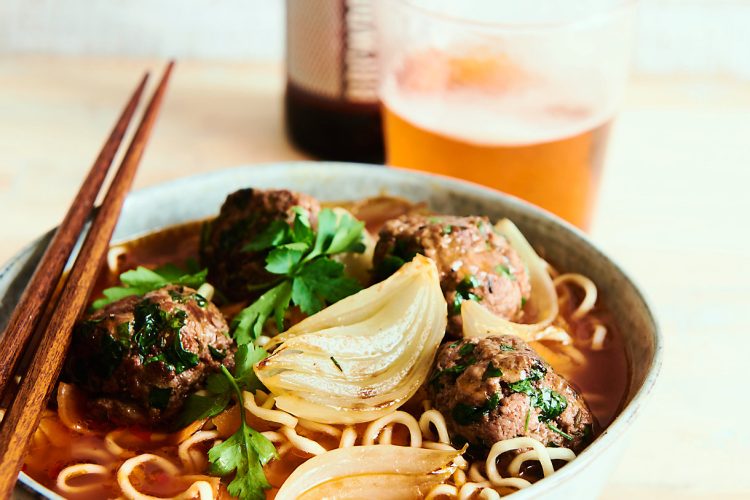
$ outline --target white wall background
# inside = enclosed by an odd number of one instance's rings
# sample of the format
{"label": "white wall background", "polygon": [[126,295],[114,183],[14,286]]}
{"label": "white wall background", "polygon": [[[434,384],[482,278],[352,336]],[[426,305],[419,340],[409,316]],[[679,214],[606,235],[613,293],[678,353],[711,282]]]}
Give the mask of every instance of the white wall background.
{"label": "white wall background", "polygon": [[[148,56],[242,60],[277,60],[284,56],[284,0],[0,0],[0,53],[38,53]],[[750,0],[641,0],[635,68],[638,73],[719,76],[732,77],[750,81]]]}

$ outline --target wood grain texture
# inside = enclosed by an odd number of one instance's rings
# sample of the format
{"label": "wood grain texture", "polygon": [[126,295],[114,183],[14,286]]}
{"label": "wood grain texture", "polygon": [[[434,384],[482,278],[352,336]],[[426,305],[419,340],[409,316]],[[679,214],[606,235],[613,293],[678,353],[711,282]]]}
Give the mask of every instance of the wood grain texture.
{"label": "wood grain texture", "polygon": [[173,64],[169,62],[158,87],[150,101],[122,161],[96,214],[56,305],[55,311],[46,327],[28,370],[23,376],[19,390],[0,423],[0,498],[9,498],[22,465],[28,443],[36,429],[61,370],[70,341],[70,331],[83,310],[93,287],[100,267],[106,257],[107,249],[124,201],[131,187],[137,169],[160,109]]}
{"label": "wood grain texture", "polygon": [[[750,232],[746,230],[750,156],[750,84],[726,79],[640,78],[632,82],[622,111],[614,126],[591,237],[640,284],[654,305],[666,343],[663,371],[652,398],[628,435],[626,452],[601,497],[610,500],[633,498],[750,498],[750,476],[745,472],[750,435],[745,415],[750,414],[750,402],[744,395],[747,353],[750,349]],[[4,261],[59,220],[75,192],[101,136],[128,90],[127,78],[153,63],[149,60],[31,57],[0,58],[0,218],[0,261]],[[283,70],[280,64],[186,62],[175,73],[160,119],[158,139],[151,144],[134,185],[142,186],[234,165],[305,158],[284,139],[282,119]]]}
{"label": "wood grain texture", "polygon": [[28,340],[39,324],[44,308],[48,305],[66,264],[81,233],[85,223],[92,211],[95,201],[136,108],[148,78],[147,73],[141,80],[125,107],[84,181],[71,206],[49,245],[10,319],[3,335],[0,339],[0,395],[5,389],[7,383],[14,371],[23,349],[28,345]]}

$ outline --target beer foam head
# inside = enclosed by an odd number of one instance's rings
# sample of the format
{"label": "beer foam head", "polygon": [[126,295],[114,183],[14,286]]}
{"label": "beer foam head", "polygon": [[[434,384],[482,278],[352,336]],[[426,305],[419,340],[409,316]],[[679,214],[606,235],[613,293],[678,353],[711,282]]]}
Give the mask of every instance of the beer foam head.
{"label": "beer foam head", "polygon": [[554,82],[523,74],[509,74],[504,79],[497,70],[478,67],[473,69],[460,68],[458,75],[433,60],[422,73],[421,66],[416,65],[389,76],[382,86],[382,99],[385,106],[405,120],[420,128],[466,142],[488,145],[525,145],[556,140],[575,135],[599,125],[611,117],[614,103],[604,95],[597,93],[597,85],[586,86],[585,82],[570,81],[566,86],[558,80]]}
{"label": "beer foam head", "polygon": [[[576,135],[603,123],[612,116],[622,92],[627,73],[630,36],[629,24],[616,16],[585,16],[577,9],[623,3],[618,1],[510,1],[482,2],[482,9],[474,0],[465,2],[415,2],[431,12],[442,9],[442,13],[478,21],[478,25],[463,25],[452,18],[441,17],[426,19],[429,15],[404,16],[403,25],[390,29],[386,22],[382,41],[384,46],[381,64],[381,101],[393,112],[418,127],[464,141],[488,145],[522,145],[557,140]],[[544,26],[544,21],[576,19],[576,15],[587,21],[564,25]],[[543,23],[517,30],[506,26],[524,22]],[[504,25],[492,26],[492,21],[504,20]]]}

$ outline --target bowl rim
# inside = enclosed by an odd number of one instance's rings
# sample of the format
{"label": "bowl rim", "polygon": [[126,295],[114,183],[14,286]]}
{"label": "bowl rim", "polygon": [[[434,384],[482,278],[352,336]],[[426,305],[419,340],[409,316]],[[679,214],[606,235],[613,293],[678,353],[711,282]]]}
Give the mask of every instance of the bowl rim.
{"label": "bowl rim", "polygon": [[[635,292],[637,298],[643,303],[647,321],[652,325],[654,351],[642,383],[631,399],[620,411],[607,428],[570,463],[529,487],[513,493],[514,497],[520,499],[548,493],[562,483],[567,483],[596,458],[614,445],[630,427],[653,390],[661,370],[663,354],[663,336],[649,301],[642,290],[617,262],[608,256],[581,230],[555,215],[539,207],[506,193],[468,181],[437,174],[423,172],[397,167],[344,162],[302,161],[282,161],[240,165],[177,178],[157,183],[131,192],[126,199],[126,205],[144,198],[148,199],[164,189],[179,189],[182,185],[199,183],[203,180],[224,175],[228,176],[242,172],[258,174],[273,170],[272,175],[277,174],[282,185],[284,171],[307,170],[319,170],[350,175],[366,171],[369,175],[376,171],[386,182],[407,179],[437,182],[445,191],[460,191],[472,197],[493,198],[540,218],[546,219],[570,233],[578,240],[575,244],[584,244],[600,259],[607,261],[612,267]],[[20,472],[16,488],[22,487],[26,493],[41,498],[63,498],[39,483],[24,472]],[[0,267],[0,279],[21,259],[29,254],[53,232],[53,228],[25,246]],[[129,235],[128,240],[138,236]]]}

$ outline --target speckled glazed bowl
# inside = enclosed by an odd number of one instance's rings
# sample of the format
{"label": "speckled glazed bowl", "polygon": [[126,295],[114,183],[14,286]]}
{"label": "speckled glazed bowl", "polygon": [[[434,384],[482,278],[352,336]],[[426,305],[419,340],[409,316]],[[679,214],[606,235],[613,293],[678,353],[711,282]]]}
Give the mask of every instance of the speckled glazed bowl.
{"label": "speckled glazed bowl", "polygon": [[[114,241],[126,240],[167,226],[216,214],[226,195],[242,187],[284,187],[309,193],[323,200],[356,199],[385,193],[427,203],[436,211],[463,215],[484,214],[495,220],[504,216],[512,219],[533,245],[543,248],[551,260],[566,271],[583,273],[593,279],[625,338],[631,373],[630,387],[626,405],[614,422],[575,460],[551,476],[513,495],[516,500],[531,498],[593,498],[598,495],[620,455],[625,435],[655,383],[660,366],[662,343],[654,318],[638,289],[619,267],[603,254],[580,232],[568,224],[540,209],[499,192],[453,179],[396,169],[352,164],[303,162],[244,167],[180,179],[132,193],[127,200],[114,236]],[[6,264],[0,272],[0,332],[5,327],[11,311],[49,239],[48,233],[32,244]],[[17,490],[17,497],[37,496],[58,497],[22,473]]]}

